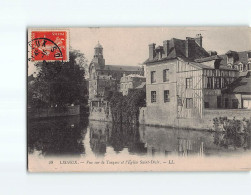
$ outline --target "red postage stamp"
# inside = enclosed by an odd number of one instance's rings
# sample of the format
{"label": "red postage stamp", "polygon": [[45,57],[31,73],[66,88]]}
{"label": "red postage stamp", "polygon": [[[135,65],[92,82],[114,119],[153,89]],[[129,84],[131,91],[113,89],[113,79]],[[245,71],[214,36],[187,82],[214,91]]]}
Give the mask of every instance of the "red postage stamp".
{"label": "red postage stamp", "polygon": [[30,40],[29,44],[31,47],[31,61],[68,61],[69,57],[69,31],[67,30],[32,30],[31,33],[31,42]]}

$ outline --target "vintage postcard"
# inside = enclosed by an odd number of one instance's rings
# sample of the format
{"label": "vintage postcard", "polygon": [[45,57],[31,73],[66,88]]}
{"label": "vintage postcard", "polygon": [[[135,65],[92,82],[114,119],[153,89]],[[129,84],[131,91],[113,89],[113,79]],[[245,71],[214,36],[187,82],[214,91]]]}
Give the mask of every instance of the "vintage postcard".
{"label": "vintage postcard", "polygon": [[134,28],[28,28],[27,52],[28,73],[27,78],[27,142],[28,172],[50,172],[159,171],[251,171],[251,31],[249,27],[181,27],[177,28],[163,27]]}

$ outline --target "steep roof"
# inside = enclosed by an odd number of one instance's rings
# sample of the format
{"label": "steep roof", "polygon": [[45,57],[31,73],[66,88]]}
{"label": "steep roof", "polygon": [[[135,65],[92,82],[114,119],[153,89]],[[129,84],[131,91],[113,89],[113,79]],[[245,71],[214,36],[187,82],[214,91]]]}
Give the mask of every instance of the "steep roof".
{"label": "steep roof", "polygon": [[196,62],[200,62],[199,63],[213,60],[221,60],[222,58],[221,57],[217,55],[215,55],[207,57],[193,60]]}
{"label": "steep roof", "polygon": [[251,72],[248,72],[246,76],[239,77],[238,79],[237,79],[227,87],[228,88],[222,91],[223,93],[227,93],[244,94],[251,94],[251,78],[250,74]]}
{"label": "steep roof", "polygon": [[[157,55],[152,59],[149,59],[149,58],[144,62],[145,64],[153,62],[163,61],[177,58],[178,57],[188,60],[189,58],[186,57],[186,41],[188,40],[184,40],[173,38],[169,41],[169,52],[165,55],[167,56],[160,59]],[[192,52],[192,59],[190,59],[190,61],[196,59],[202,58],[209,57],[209,55],[207,51],[202,47],[201,47],[196,43],[194,39],[190,38],[193,42],[194,40],[193,48],[188,51],[191,52]],[[163,47],[158,46],[155,50],[158,50]]]}
{"label": "steep roof", "polygon": [[106,65],[105,64],[104,69],[98,68],[98,70],[102,70],[113,71],[134,71],[132,72],[142,71],[142,68],[139,66],[132,66],[116,65]]}
{"label": "steep roof", "polygon": [[[246,51],[236,52],[235,52],[238,56],[239,59],[234,62],[234,64],[239,64],[240,62],[244,64],[247,64],[248,62],[248,53],[251,53],[251,50]],[[221,65],[223,65],[227,66],[227,54],[231,53],[232,52],[234,51],[228,51],[227,53],[223,55],[218,55],[222,58]]]}
{"label": "steep roof", "polygon": [[136,87],[136,89],[141,89],[145,87],[146,86],[146,82],[142,82],[139,86]]}

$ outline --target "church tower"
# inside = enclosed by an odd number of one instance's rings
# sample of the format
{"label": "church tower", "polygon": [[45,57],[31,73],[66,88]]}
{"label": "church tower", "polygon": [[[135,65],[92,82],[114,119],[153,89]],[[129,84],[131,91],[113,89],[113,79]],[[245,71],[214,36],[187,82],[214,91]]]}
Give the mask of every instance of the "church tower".
{"label": "church tower", "polygon": [[105,64],[105,59],[103,57],[103,49],[102,45],[98,42],[99,43],[95,46],[94,51],[95,49],[94,54],[94,56],[92,61],[95,63],[96,63],[101,67],[99,68],[104,68]]}

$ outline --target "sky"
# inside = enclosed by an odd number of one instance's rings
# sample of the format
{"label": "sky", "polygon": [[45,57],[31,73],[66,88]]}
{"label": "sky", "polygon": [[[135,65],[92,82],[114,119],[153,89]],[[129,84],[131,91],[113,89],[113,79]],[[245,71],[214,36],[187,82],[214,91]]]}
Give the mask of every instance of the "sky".
{"label": "sky", "polygon": [[[103,52],[106,64],[113,65],[138,65],[143,63],[148,57],[149,51],[148,45],[151,43],[156,43],[156,45],[162,45],[164,40],[168,40],[174,38],[184,39],[187,37],[195,37],[197,33],[203,35],[203,46],[207,51],[212,50],[216,51],[220,54],[223,54],[230,50],[240,51],[251,50],[251,29],[247,27],[195,27],[191,28],[183,27],[176,28],[168,27],[153,27],[141,28],[137,27],[109,28],[105,28],[70,28],[70,48],[79,50],[84,53],[89,63],[91,62],[94,54],[94,48],[99,41],[103,48]],[[36,71],[34,66],[30,63],[28,71],[29,75]]]}

